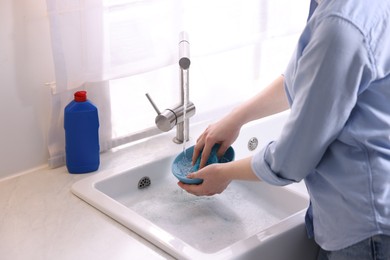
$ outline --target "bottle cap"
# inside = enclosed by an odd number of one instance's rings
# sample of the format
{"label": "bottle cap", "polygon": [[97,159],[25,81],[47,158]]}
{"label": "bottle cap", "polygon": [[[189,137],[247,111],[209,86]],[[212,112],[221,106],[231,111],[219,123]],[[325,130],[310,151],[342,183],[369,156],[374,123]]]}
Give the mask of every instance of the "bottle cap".
{"label": "bottle cap", "polygon": [[85,102],[87,99],[87,92],[85,91],[77,91],[76,93],[75,91],[74,97],[74,101],[79,102]]}

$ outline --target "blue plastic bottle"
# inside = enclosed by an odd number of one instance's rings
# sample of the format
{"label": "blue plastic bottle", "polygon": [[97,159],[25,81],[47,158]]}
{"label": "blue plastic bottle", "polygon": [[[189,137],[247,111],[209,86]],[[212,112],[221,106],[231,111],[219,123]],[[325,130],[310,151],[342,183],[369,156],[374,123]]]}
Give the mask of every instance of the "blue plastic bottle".
{"label": "blue plastic bottle", "polygon": [[74,100],[69,103],[65,108],[64,113],[64,117],[66,161],[66,165],[69,173],[85,173],[95,171],[98,169],[100,162],[100,156],[99,137],[98,130],[99,126],[98,111],[96,107],[88,100],[86,91],[79,91],[74,94]]}

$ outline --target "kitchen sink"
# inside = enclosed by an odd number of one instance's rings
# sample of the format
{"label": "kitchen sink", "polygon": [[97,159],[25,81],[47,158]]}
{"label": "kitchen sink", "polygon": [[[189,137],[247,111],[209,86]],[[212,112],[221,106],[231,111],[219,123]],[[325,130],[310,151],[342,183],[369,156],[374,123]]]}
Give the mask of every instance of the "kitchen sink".
{"label": "kitchen sink", "polygon": [[[318,248],[314,243],[306,238],[304,223],[304,215],[309,202],[307,196],[287,187],[275,187],[262,182],[233,181],[224,193],[208,197],[198,197],[184,192],[177,184],[178,180],[171,174],[171,165],[176,156],[182,149],[168,140],[163,152],[157,154],[153,160],[129,165],[121,165],[113,169],[103,171],[79,181],[73,185],[71,192],[176,258],[183,259],[232,259],[236,258],[255,259],[314,259]],[[278,136],[283,125],[284,115],[255,122],[242,129],[240,136],[233,145],[236,155],[236,160],[251,155],[266,143]]]}

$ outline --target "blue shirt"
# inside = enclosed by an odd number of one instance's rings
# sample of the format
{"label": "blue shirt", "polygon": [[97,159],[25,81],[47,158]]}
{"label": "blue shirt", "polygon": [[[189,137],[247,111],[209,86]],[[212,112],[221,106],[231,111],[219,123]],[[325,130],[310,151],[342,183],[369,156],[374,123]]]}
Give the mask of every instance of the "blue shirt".
{"label": "blue shirt", "polygon": [[252,160],[252,168],[260,179],[275,185],[284,185],[304,179],[309,193],[312,205],[315,240],[324,250],[339,250],[376,234],[390,234],[390,0],[322,0],[310,17],[299,40],[296,50],[285,72],[285,88],[291,107],[291,111],[280,137],[254,156]]}

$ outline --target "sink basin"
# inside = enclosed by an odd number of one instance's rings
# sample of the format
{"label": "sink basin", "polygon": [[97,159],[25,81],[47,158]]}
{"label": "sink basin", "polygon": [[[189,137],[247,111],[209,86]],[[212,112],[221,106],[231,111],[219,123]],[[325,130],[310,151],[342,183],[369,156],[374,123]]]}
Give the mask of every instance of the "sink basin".
{"label": "sink basin", "polygon": [[[304,216],[308,203],[307,197],[285,187],[274,187],[262,182],[252,182],[234,181],[223,194],[207,197],[197,197],[187,193],[178,187],[177,180],[171,173],[171,164],[181,149],[169,144],[163,153],[153,160],[139,165],[121,166],[113,170],[104,171],[75,183],[72,188],[73,193],[90,204],[159,247],[174,257],[181,259],[231,259],[235,258],[256,259],[314,259],[317,248],[314,243],[306,239],[304,224]],[[256,152],[248,150],[248,140],[253,147],[253,137],[258,137],[260,147],[278,135],[283,124],[283,115],[276,118],[256,122],[243,129],[239,138],[233,145],[237,160]]]}

